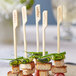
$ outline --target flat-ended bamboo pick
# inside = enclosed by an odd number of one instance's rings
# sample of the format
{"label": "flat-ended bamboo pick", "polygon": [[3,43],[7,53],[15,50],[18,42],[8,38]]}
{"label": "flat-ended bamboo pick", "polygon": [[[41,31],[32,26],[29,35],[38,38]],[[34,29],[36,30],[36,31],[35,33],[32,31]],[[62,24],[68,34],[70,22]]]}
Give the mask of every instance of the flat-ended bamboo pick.
{"label": "flat-ended bamboo pick", "polygon": [[40,9],[40,5],[39,4],[35,6],[35,11],[36,15],[35,13],[36,17],[36,35],[37,47],[37,52],[39,52],[39,24],[38,24],[41,18]]}
{"label": "flat-ended bamboo pick", "polygon": [[26,6],[23,6],[22,9],[22,13],[23,25],[23,29],[24,41],[24,45],[25,57],[27,57],[27,48],[26,35],[26,25],[25,27],[27,20],[27,11]]}
{"label": "flat-ended bamboo pick", "polygon": [[45,56],[45,30],[48,24],[48,13],[45,9],[45,11],[43,11],[43,23],[42,32],[43,40],[42,38],[43,42],[43,56]]}
{"label": "flat-ended bamboo pick", "polygon": [[63,18],[63,6],[59,5],[61,6],[58,6],[57,11],[57,52],[60,53],[60,23],[62,22]]}
{"label": "flat-ended bamboo pick", "polygon": [[17,58],[17,46],[16,33],[16,29],[18,25],[18,15],[17,10],[14,10],[13,13],[13,31],[14,43],[14,58]]}

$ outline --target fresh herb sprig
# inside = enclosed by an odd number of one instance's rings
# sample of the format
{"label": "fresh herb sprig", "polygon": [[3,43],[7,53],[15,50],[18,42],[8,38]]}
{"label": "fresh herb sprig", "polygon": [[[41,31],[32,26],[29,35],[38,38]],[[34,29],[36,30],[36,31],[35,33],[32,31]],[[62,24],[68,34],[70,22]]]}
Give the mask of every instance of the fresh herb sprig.
{"label": "fresh herb sprig", "polygon": [[[34,58],[37,59],[42,57],[43,53],[44,52],[27,52],[30,56],[30,58]],[[47,55],[48,53],[46,50],[45,54]]]}
{"label": "fresh herb sprig", "polygon": [[19,66],[21,63],[21,61],[17,59],[12,59],[14,60],[11,60],[9,64],[11,65],[9,66]]}
{"label": "fresh herb sprig", "polygon": [[60,60],[65,59],[65,56],[66,52],[62,52],[62,53],[57,54],[59,53],[54,53],[43,56],[40,57],[42,58],[39,58],[36,60],[42,63],[47,63],[51,60]]}
{"label": "fresh herb sprig", "polygon": [[25,64],[29,63],[33,61],[33,58],[31,58],[27,57],[29,58],[19,57],[15,59],[2,59],[5,60],[11,60],[9,64],[11,65],[9,66],[19,66],[21,64]]}
{"label": "fresh herb sprig", "polygon": [[21,64],[26,64],[32,62],[34,58],[36,58],[38,62],[45,63],[51,62],[49,61],[52,60],[60,60],[65,59],[65,56],[66,52],[58,53],[47,54],[49,53],[47,51],[45,56],[42,56],[42,52],[29,52],[27,53],[31,55],[31,56],[27,58],[21,57],[19,57],[15,59],[1,59],[4,60],[11,60],[10,63],[11,66],[17,66]]}
{"label": "fresh herb sprig", "polygon": [[46,63],[50,62],[51,58],[49,57],[45,57],[47,58],[38,58],[38,60],[37,61],[42,63]]}
{"label": "fresh herb sprig", "polygon": [[[42,56],[43,54],[43,52],[26,52],[30,55],[38,55]],[[45,53],[47,56],[48,52],[48,51],[46,51]]]}

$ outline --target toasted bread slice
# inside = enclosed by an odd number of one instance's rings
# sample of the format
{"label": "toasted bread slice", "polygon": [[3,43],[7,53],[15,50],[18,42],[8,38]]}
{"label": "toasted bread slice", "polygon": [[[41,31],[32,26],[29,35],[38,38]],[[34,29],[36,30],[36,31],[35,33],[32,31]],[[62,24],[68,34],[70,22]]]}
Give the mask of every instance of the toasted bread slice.
{"label": "toasted bread slice", "polygon": [[47,70],[47,71],[51,70],[52,66],[52,63],[41,63],[37,62],[36,69],[39,70]]}
{"label": "toasted bread slice", "polygon": [[67,66],[55,67],[57,66],[52,66],[52,71],[51,69],[52,73],[66,73],[67,71]]}
{"label": "toasted bread slice", "polygon": [[49,76],[49,71],[39,71],[39,76]]}
{"label": "toasted bread slice", "polygon": [[23,75],[29,75],[34,73],[35,72],[35,68],[31,69],[33,70],[23,70]]}
{"label": "toasted bread slice", "polygon": [[19,73],[12,73],[10,70],[7,74],[7,76],[23,76],[23,74],[21,70]]}
{"label": "toasted bread slice", "polygon": [[64,60],[60,60],[58,61],[54,61],[54,66],[64,66]]}
{"label": "toasted bread slice", "polygon": [[39,70],[35,70],[35,76],[49,76],[49,71]]}
{"label": "toasted bread slice", "polygon": [[12,66],[12,73],[16,73],[20,72],[20,70],[19,66]]}
{"label": "toasted bread slice", "polygon": [[32,70],[35,66],[35,65],[33,61],[30,63],[26,64],[22,64],[20,65],[21,69],[26,70]]}
{"label": "toasted bread slice", "polygon": [[41,70],[43,71],[39,70],[35,70],[35,76],[49,76],[49,71],[45,71]]}
{"label": "toasted bread slice", "polygon": [[25,76],[34,76],[31,74],[29,75],[22,75]]}

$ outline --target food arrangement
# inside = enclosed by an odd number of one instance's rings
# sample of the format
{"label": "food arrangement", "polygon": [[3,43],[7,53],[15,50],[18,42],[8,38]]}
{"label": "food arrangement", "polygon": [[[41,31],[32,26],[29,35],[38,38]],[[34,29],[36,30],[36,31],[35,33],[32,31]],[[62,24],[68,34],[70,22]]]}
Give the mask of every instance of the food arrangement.
{"label": "food arrangement", "polygon": [[[26,26],[27,20],[27,13],[26,6],[24,6],[22,7],[22,11],[23,27],[24,43],[24,45],[25,57],[17,57],[17,50],[16,35],[16,29],[18,26],[18,14],[17,10],[14,10],[13,13],[13,24],[14,40],[14,56],[15,58],[10,61],[10,66],[12,66],[12,71],[9,71],[7,74],[7,76],[49,76],[49,72],[50,70],[53,74],[53,76],[65,76],[64,72],[65,74],[67,71],[67,66],[65,66],[64,61],[66,53],[67,52],[60,52],[60,24],[62,21],[62,6],[59,6],[57,9],[57,32],[58,32],[57,35],[57,53],[53,53],[49,54],[48,51],[45,51],[45,32],[47,25],[48,19],[47,21],[48,14],[47,10],[43,11],[43,22],[42,33],[43,37],[42,35],[43,39],[43,52],[40,52],[39,49],[39,29],[38,24],[41,18],[40,11],[40,6],[39,4],[35,6],[37,7],[35,9],[36,15],[36,30],[37,46],[37,52],[28,52],[27,49],[26,33],[26,28],[25,30]],[[52,62],[52,61],[54,61],[54,66]]]}

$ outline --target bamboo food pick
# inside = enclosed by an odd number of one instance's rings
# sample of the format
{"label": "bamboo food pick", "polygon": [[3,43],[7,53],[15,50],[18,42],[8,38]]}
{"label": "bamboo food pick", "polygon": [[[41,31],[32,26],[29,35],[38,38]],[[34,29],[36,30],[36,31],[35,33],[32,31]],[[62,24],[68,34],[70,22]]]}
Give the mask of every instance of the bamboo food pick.
{"label": "bamboo food pick", "polygon": [[23,25],[23,29],[24,41],[24,45],[25,57],[27,57],[27,48],[26,35],[26,28],[25,30],[26,26],[25,27],[27,20],[27,11],[26,6],[23,6],[22,9],[22,13]]}
{"label": "bamboo food pick", "polygon": [[17,45],[16,34],[16,30],[18,26],[18,15],[17,10],[14,10],[13,13],[13,29],[14,41],[14,58],[17,58]]}
{"label": "bamboo food pick", "polygon": [[37,46],[37,52],[39,52],[39,24],[38,24],[41,18],[40,9],[40,5],[39,4],[35,6],[35,10],[36,14],[35,13],[36,17],[36,34]]}
{"label": "bamboo food pick", "polygon": [[45,56],[45,30],[47,26],[48,20],[48,12],[45,10],[43,13],[43,28],[42,26],[43,32],[42,30],[43,34],[42,33],[43,36],[43,56]]}
{"label": "bamboo food pick", "polygon": [[63,8],[60,4],[60,6],[58,6],[57,11],[57,52],[60,53],[60,23],[62,22],[63,18]]}

